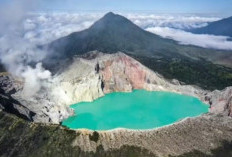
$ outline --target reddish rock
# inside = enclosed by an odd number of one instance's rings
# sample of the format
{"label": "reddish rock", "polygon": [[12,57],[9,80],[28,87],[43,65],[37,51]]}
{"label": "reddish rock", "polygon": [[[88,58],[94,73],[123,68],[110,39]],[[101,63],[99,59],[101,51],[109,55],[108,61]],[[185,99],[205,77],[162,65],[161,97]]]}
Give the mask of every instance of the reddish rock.
{"label": "reddish rock", "polygon": [[102,66],[101,68],[101,72],[103,77],[104,87],[104,92],[108,93],[114,91],[130,91],[133,89],[143,89],[146,78],[146,72],[140,64],[125,55],[123,55],[115,59],[104,61]]}

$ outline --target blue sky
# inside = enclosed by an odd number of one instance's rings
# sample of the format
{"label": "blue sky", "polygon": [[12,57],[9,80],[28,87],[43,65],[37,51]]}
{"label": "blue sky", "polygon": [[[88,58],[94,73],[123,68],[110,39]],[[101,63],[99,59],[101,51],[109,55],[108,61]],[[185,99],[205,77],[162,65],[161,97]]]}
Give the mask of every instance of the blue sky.
{"label": "blue sky", "polygon": [[[232,0],[36,0],[39,2],[37,10],[46,11],[46,10],[53,11],[61,10],[62,11],[81,11],[85,10],[102,11],[148,11],[164,13],[208,13],[225,14],[232,15]],[[14,0],[0,0],[0,4],[8,1],[12,1]],[[15,1],[20,1],[16,0]]]}
{"label": "blue sky", "polygon": [[161,12],[170,13],[221,13],[232,14],[232,0],[64,0],[40,0],[41,8],[41,9],[60,10],[100,10],[115,11],[113,10],[126,11],[136,10],[147,11]]}

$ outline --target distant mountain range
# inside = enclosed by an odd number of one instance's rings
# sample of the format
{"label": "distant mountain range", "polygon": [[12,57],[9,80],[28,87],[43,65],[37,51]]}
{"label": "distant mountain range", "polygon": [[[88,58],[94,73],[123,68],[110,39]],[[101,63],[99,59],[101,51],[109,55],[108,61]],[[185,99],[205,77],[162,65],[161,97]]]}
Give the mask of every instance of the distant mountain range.
{"label": "distant mountain range", "polygon": [[[110,12],[96,22],[89,28],[80,32],[75,32],[69,35],[54,41],[46,46],[49,50],[50,54],[44,62],[45,65],[51,70],[55,71],[64,65],[64,60],[70,59],[76,55],[82,55],[89,51],[98,50],[105,53],[114,53],[120,51],[128,54],[155,71],[157,71],[167,78],[175,78],[186,83],[199,85],[204,88],[224,88],[225,86],[232,85],[232,69],[221,66],[215,64],[223,65],[228,67],[232,67],[232,51],[224,51],[211,49],[207,49],[194,46],[180,45],[175,41],[170,39],[166,39],[142,29],[124,17]],[[218,71],[222,71],[219,74]]]}
{"label": "distant mountain range", "polygon": [[206,34],[219,35],[232,37],[232,17],[230,17],[217,21],[209,23],[207,26],[191,30],[190,31],[190,32],[198,34]]}

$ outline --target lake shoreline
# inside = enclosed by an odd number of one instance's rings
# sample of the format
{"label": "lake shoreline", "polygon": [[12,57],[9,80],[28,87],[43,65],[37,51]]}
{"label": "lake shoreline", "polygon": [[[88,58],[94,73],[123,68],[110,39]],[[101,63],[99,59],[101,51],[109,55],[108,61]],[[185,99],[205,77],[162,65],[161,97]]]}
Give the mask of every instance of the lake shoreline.
{"label": "lake shoreline", "polygon": [[75,115],[70,117],[62,122],[62,126],[63,125],[72,129],[79,129],[84,128],[88,129],[101,131],[102,130],[111,130],[116,128],[135,129],[143,130],[155,128],[160,127],[174,123],[186,117],[194,117],[198,116],[203,113],[207,113],[209,106],[205,104],[198,99],[197,98],[180,94],[168,92],[152,91],[154,92],[143,90],[134,90],[131,93],[117,92],[107,94],[103,97],[99,98],[92,102],[81,102],[70,106],[75,111]]}

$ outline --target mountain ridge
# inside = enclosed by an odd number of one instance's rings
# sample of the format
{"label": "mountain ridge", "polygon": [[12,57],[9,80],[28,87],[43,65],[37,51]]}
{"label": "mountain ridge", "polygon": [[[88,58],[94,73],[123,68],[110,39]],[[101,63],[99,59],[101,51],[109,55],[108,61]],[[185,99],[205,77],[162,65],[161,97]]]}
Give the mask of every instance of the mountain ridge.
{"label": "mountain ridge", "polygon": [[190,32],[198,34],[205,34],[218,35],[232,37],[232,16],[225,18],[220,20],[208,23],[208,25],[204,27],[194,29],[190,30]]}

